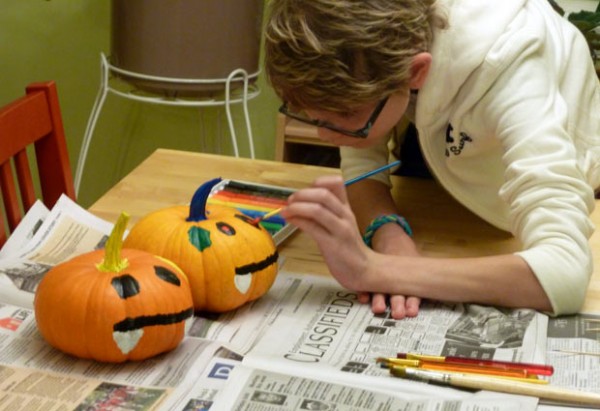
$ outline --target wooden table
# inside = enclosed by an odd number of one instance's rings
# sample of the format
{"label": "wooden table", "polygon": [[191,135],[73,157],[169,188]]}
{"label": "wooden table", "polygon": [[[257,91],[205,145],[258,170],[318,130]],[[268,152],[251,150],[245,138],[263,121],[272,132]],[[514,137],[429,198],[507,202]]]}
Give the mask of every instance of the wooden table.
{"label": "wooden table", "polygon": [[[340,172],[336,169],[280,162],[244,159],[208,154],[159,149],[154,153],[90,207],[91,212],[109,221],[115,221],[121,211],[131,213],[131,223],[151,211],[176,204],[188,204],[194,191],[204,182],[215,177],[243,180],[295,188],[307,187],[317,176]],[[459,204],[431,179],[393,177],[397,202],[415,232],[415,241],[423,254],[429,256],[480,256],[518,250],[520,245],[512,236],[491,226]],[[297,232],[280,246],[280,254],[286,256],[285,268],[291,271],[328,275],[327,268],[314,242],[303,233]],[[595,270],[587,295],[583,311],[600,312],[600,229],[591,238],[592,248],[597,251],[594,255]],[[600,207],[597,207],[592,217],[595,224],[600,227]]]}

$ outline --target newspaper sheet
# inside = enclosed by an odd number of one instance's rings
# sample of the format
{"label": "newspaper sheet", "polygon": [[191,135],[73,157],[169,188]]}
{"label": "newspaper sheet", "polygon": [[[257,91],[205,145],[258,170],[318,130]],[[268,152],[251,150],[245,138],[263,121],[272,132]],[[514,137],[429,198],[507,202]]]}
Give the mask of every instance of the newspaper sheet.
{"label": "newspaper sheet", "polygon": [[44,204],[38,199],[28,211],[17,227],[8,238],[4,245],[0,250],[0,259],[4,259],[13,256],[18,255],[35,234],[50,212]]}
{"label": "newspaper sheet", "polygon": [[[416,318],[394,320],[388,314],[374,315],[368,305],[358,303],[356,294],[344,289],[331,278],[283,273],[278,276],[288,276],[294,280],[265,333],[242,361],[246,366],[277,372],[285,370],[291,374],[308,378],[317,375],[335,375],[336,380],[351,385],[360,374],[361,387],[398,389],[399,380],[390,376],[389,371],[380,367],[376,362],[377,357],[395,357],[398,352],[418,352],[437,355],[466,355],[471,357],[533,362],[543,362],[545,353],[547,317],[532,310],[506,310],[475,305],[447,305],[425,302]],[[406,384],[404,388],[421,394],[425,384]],[[441,389],[435,388],[434,393],[438,394]]]}
{"label": "newspaper sheet", "polygon": [[[22,237],[15,241],[16,246],[11,245],[7,252],[3,247],[3,256],[0,260],[0,302],[12,304],[27,308],[32,308],[34,294],[41,279],[50,268],[59,263],[79,254],[103,247],[112,229],[113,224],[96,217],[82,208],[67,197],[63,195],[50,212],[43,218],[40,213],[31,216],[27,214],[24,224],[19,225],[25,233],[36,232],[26,241],[22,241]],[[39,224],[42,218],[43,222]]]}
{"label": "newspaper sheet", "polygon": [[298,278],[294,276],[289,276],[282,272],[277,277],[269,292],[260,298],[232,311],[218,314],[202,313],[196,313],[191,326],[188,331],[188,335],[220,342],[234,351],[242,355],[247,353],[269,328],[281,310],[281,306],[294,292],[299,283]]}
{"label": "newspaper sheet", "polygon": [[593,392],[600,392],[600,315],[588,314],[577,314],[579,315],[557,317],[549,320],[547,339],[547,362],[554,366],[555,371],[550,381],[553,385]]}
{"label": "newspaper sheet", "polygon": [[161,403],[168,394],[170,389],[147,387],[133,385],[113,383],[89,378],[78,377],[70,375],[9,366],[0,365],[0,411],[13,411],[17,410],[38,411],[52,411],[73,410],[78,411],[101,410],[134,410],[145,411],[158,410]]}
{"label": "newspaper sheet", "polygon": [[[600,393],[600,315],[591,313],[549,318],[547,337],[547,363],[554,366],[554,373],[549,379],[551,385],[589,392]],[[547,405],[550,401],[538,406],[538,411],[565,411],[567,407]],[[592,411],[592,408],[575,407],[570,409],[580,411]]]}
{"label": "newspaper sheet", "polygon": [[[187,336],[175,351],[142,362],[119,364],[104,364],[76,359],[62,354],[45,343],[35,327],[32,308],[35,290],[46,271],[59,262],[104,245],[113,224],[97,218],[64,196],[50,212],[39,204],[30,211],[0,253],[0,375],[24,375],[23,380],[53,380],[55,373],[85,387],[105,385],[95,397],[112,396],[112,391],[157,389],[164,393],[144,410],[162,401],[160,409],[177,410],[201,409],[213,402],[220,404],[220,391],[225,387],[231,398],[250,398],[250,381],[276,379],[314,384],[313,380],[354,387],[389,396],[391,391],[403,393],[401,399],[426,395],[455,400],[460,392],[460,402],[437,409],[468,409],[472,395],[461,391],[392,378],[387,371],[376,366],[375,358],[395,356],[397,352],[412,352],[531,362],[546,362],[546,350],[557,371],[551,383],[593,391],[598,391],[598,356],[566,355],[565,349],[598,353],[598,316],[584,316],[552,318],[550,328],[547,316],[530,310],[507,310],[475,305],[447,305],[423,302],[419,317],[397,321],[386,314],[373,316],[368,305],[359,304],[355,293],[343,289],[331,278],[280,272],[272,289],[260,299],[231,312],[217,315],[198,315],[191,321]],[[12,397],[12,386],[5,385],[0,392],[0,411],[6,402],[35,401],[31,398]],[[248,403],[238,409],[271,409]],[[529,402],[515,398],[522,409],[529,409]],[[476,395],[485,401],[491,393],[482,392]],[[343,390],[337,385],[327,390]],[[35,409],[31,404],[20,409]],[[235,366],[243,359],[244,367]],[[58,405],[56,409],[72,409]]]}
{"label": "newspaper sheet", "polygon": [[228,383],[212,405],[210,411],[259,411],[304,410],[369,411],[376,410],[387,411],[515,411],[536,410],[536,399],[496,393],[463,394],[457,391],[445,397],[438,395],[417,395],[404,392],[398,388],[394,391],[370,389],[331,382],[331,375],[328,380],[302,377],[239,366],[232,370]]}
{"label": "newspaper sheet", "polygon": [[171,395],[162,406],[160,410],[167,411],[186,411],[215,409],[213,404],[227,384],[236,382],[230,379],[230,375],[233,369],[241,364],[241,357],[230,351],[226,354],[227,350],[223,349],[210,362],[196,379],[190,388],[177,394]]}
{"label": "newspaper sheet", "polygon": [[[79,381],[83,379],[91,379],[117,385],[155,388],[162,388],[164,393],[173,392],[178,395],[189,390],[194,384],[213,357],[224,351],[219,343],[199,338],[185,338],[176,350],[142,361],[118,364],[104,363],[80,359],[67,355],[55,349],[44,341],[36,326],[33,311],[25,308],[0,304],[0,364],[4,370],[20,368],[24,370],[35,371],[31,379],[45,379],[47,375],[62,374]],[[12,392],[15,385],[7,385],[5,390]],[[3,403],[0,397],[0,411]],[[25,396],[27,390],[20,393]],[[30,410],[26,407],[21,409]]]}

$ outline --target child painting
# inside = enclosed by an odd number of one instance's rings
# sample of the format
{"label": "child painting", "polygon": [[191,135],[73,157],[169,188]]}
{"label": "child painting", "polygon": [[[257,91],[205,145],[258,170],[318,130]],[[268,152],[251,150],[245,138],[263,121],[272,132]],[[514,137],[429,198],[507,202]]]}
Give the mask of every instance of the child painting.
{"label": "child painting", "polygon": [[600,185],[600,86],[585,39],[577,29],[553,10],[547,0],[270,0],[265,36],[265,64],[268,80],[283,103],[279,112],[317,127],[319,138],[340,147],[343,179],[349,179],[388,163],[402,142],[392,131],[400,121],[408,121],[416,129],[419,147],[430,173],[453,197],[485,221],[516,236],[523,248],[515,253],[468,258],[436,258],[421,256],[411,236],[410,222],[391,198],[389,173],[382,173],[345,188],[342,177],[325,176],[292,195],[282,215],[314,238],[331,272],[340,284],[359,293],[359,298],[379,314],[389,308],[394,319],[417,315],[422,298],[510,307],[532,308],[556,315],[576,312],[581,308],[593,267],[589,240],[594,228],[589,216],[595,205],[594,192]]}

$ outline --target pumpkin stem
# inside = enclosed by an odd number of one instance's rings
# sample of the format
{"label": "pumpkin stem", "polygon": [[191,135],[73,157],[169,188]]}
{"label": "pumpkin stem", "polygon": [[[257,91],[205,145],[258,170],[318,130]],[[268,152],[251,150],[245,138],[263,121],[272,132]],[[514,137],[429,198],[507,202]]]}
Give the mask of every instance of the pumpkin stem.
{"label": "pumpkin stem", "polygon": [[130,217],[128,213],[122,212],[114,226],[107,241],[105,248],[105,256],[101,263],[97,264],[97,270],[104,272],[113,272],[117,273],[128,267],[128,260],[125,258],[121,258],[121,253],[123,241],[123,235],[127,226]]}
{"label": "pumpkin stem", "polygon": [[203,221],[207,219],[206,214],[206,204],[210,193],[213,187],[221,181],[220,177],[208,181],[203,184],[197,189],[192,198],[190,205],[190,210],[189,215],[186,221],[190,222],[194,222]]}

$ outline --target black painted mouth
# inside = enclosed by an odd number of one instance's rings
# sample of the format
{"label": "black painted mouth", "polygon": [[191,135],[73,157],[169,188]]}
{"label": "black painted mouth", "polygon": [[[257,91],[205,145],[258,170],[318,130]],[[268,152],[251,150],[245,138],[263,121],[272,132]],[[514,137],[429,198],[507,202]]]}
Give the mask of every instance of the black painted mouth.
{"label": "black painted mouth", "polygon": [[275,252],[263,260],[262,261],[250,264],[244,266],[236,267],[235,272],[236,275],[247,275],[264,269],[277,262],[278,258],[278,253],[276,250]]}
{"label": "black painted mouth", "polygon": [[192,316],[194,312],[194,308],[189,308],[178,313],[172,314],[161,314],[150,316],[143,316],[132,318],[127,318],[115,324],[113,327],[113,332],[126,332],[150,326],[159,325],[168,325],[181,322]]}

